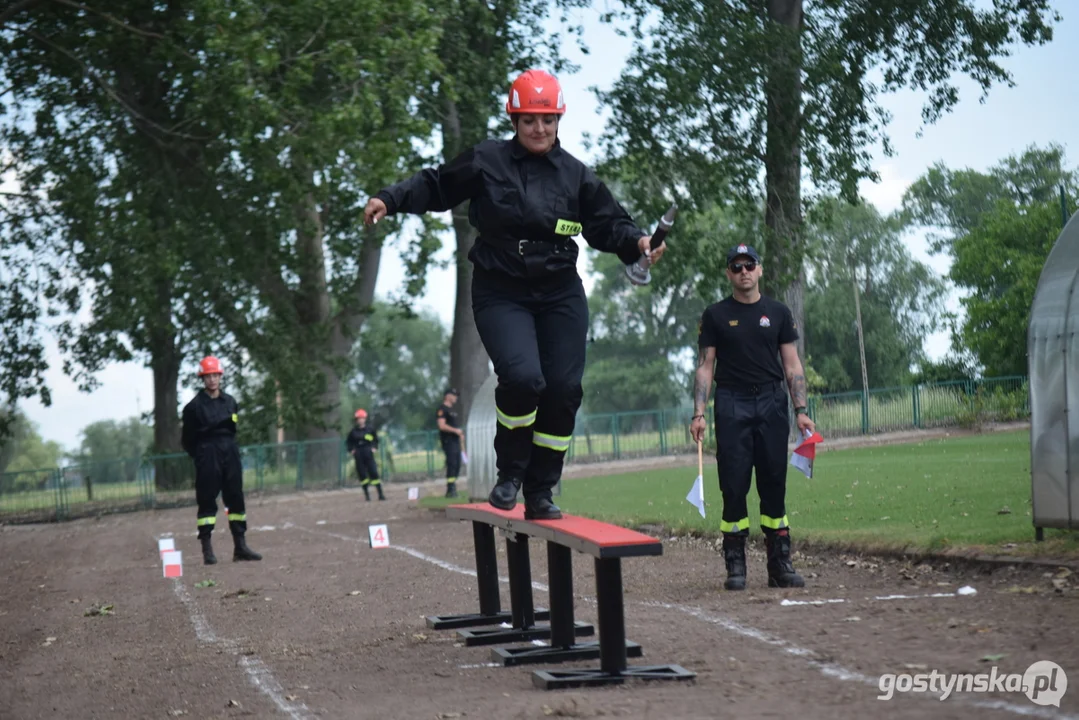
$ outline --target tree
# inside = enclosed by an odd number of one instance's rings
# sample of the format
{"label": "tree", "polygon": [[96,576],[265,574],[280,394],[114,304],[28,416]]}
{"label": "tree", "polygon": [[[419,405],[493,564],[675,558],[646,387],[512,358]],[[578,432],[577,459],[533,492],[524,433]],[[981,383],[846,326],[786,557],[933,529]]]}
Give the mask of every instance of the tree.
{"label": "tree", "polygon": [[56,2],[24,3],[25,12],[10,19],[1,38],[4,77],[20,88],[0,137],[19,160],[17,171],[23,209],[10,227],[10,238],[23,256],[31,256],[46,280],[37,281],[52,315],[74,315],[82,306],[90,311],[87,323],[67,319],[56,328],[66,370],[87,391],[96,385],[95,374],[108,362],[142,360],[153,369],[155,448],[160,452],[179,451],[178,380],[183,359],[194,350],[206,325],[204,308],[192,303],[197,279],[187,258],[201,249],[191,239],[209,234],[199,213],[205,196],[214,189],[202,167],[215,165],[222,159],[209,157],[192,106],[190,81],[200,70],[197,54],[209,31],[190,21],[197,4],[175,0],[165,3],[111,2],[108,7]]}
{"label": "tree", "polygon": [[955,259],[949,275],[957,286],[970,292],[960,300],[965,312],[962,321],[953,328],[953,345],[957,351],[966,347],[976,357],[986,376],[1027,375],[1027,329],[1036,287],[1047,258],[1062,228],[1059,205],[1054,202],[1032,203],[1021,207],[1007,201],[999,201],[996,209],[985,214],[972,231],[955,240],[952,246]]}
{"label": "tree", "polygon": [[341,426],[346,429],[353,424],[353,412],[360,406],[369,412],[369,421],[380,427],[392,426],[396,430],[411,430],[434,427],[434,411],[441,403],[448,378],[449,363],[446,351],[449,341],[447,330],[435,314],[426,312],[415,315],[385,304],[376,304],[353,352],[353,370],[345,377],[352,405],[343,408]]}
{"label": "tree", "polygon": [[865,2],[861,0],[824,0],[803,6],[803,0],[730,0],[704,3],[693,0],[624,0],[634,19],[635,47],[626,69],[611,91],[598,96],[612,111],[611,127],[604,137],[611,155],[623,154],[648,161],[658,177],[682,176],[679,196],[685,205],[740,196],[753,203],[763,198],[766,228],[764,291],[785,299],[803,327],[803,163],[814,186],[822,193],[837,192],[854,203],[861,179],[876,179],[869,150],[878,140],[891,152],[884,130],[888,119],[876,101],[881,93],[908,87],[928,93],[921,117],[931,124],[959,101],[952,75],[961,72],[975,80],[986,94],[995,82],[1011,83],[1011,76],[998,62],[1016,43],[1043,44],[1052,38],[1051,23],[1060,19],[1045,0],[992,0],[991,6],[972,0]]}
{"label": "tree", "polygon": [[[351,348],[372,305],[383,242],[392,222],[364,231],[360,213],[363,199],[416,163],[412,139],[428,135],[431,129],[413,110],[420,89],[431,86],[438,61],[434,54],[443,16],[417,0],[389,3],[349,0],[323,0],[301,3],[240,1],[227,4],[206,1],[204,21],[218,30],[206,48],[205,72],[195,85],[203,125],[229,160],[211,170],[220,186],[220,202],[215,207],[219,233],[208,240],[199,270],[213,281],[207,300],[283,400],[282,421],[308,439],[337,437],[342,381]],[[272,402],[275,393],[265,381],[259,399]],[[421,233],[420,248],[429,247],[429,235]]]}
{"label": "tree", "polygon": [[1026,375],[1026,330],[1034,292],[1046,259],[1063,225],[1059,196],[1063,190],[1066,203],[1073,208],[1079,191],[1079,173],[1066,168],[1063,148],[1055,143],[1043,148],[1031,146],[1018,155],[1009,156],[984,172],[968,168],[953,170],[939,163],[911,185],[904,197],[904,211],[912,221],[932,229],[932,251],[953,257],[949,278],[967,295],[961,299],[963,317],[950,317],[953,351],[960,356],[972,355],[976,365],[987,375]]}
{"label": "tree", "polygon": [[99,421],[89,424],[80,431],[80,447],[68,455],[76,464],[100,464],[123,459],[139,458],[152,449],[152,430],[143,424],[139,417],[132,417],[122,421],[110,420]]}
{"label": "tree", "polygon": [[923,338],[935,330],[947,286],[928,266],[913,259],[902,240],[905,228],[901,215],[883,216],[870,204],[851,205],[839,200],[823,202],[807,227],[806,246],[810,271],[806,297],[805,345],[828,391],[846,391],[862,386],[861,362],[857,337],[856,296],[861,315],[866,370],[870,387],[894,386],[908,381],[912,368],[924,358]]}

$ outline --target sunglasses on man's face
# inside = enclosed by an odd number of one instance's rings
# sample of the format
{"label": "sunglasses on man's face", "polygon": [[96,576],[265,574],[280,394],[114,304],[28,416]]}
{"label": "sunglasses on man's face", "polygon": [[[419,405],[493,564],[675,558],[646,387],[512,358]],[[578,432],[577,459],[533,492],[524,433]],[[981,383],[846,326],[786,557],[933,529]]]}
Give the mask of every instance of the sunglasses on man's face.
{"label": "sunglasses on man's face", "polygon": [[749,272],[753,272],[758,266],[756,262],[752,261],[745,262],[733,263],[728,266],[732,274],[740,274],[744,268]]}

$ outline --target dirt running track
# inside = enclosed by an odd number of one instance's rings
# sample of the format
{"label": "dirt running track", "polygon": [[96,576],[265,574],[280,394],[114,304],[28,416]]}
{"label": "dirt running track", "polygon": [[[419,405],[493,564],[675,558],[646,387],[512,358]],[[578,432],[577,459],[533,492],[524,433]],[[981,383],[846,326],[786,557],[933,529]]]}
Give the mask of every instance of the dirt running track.
{"label": "dirt running track", "polygon": [[[215,532],[220,565],[203,567],[194,535],[195,508],[121,515],[57,525],[0,527],[0,719],[42,718],[490,718],[601,717],[682,719],[730,717],[819,718],[882,716],[892,718],[1079,718],[1079,603],[1075,576],[1053,580],[1053,570],[908,567],[896,562],[829,556],[795,556],[810,585],[803,590],[769,590],[764,583],[764,557],[756,542],[750,568],[750,591],[735,595],[722,593],[721,559],[707,543],[666,539],[663,557],[625,560],[627,637],[644,645],[644,657],[630,663],[677,663],[699,674],[695,680],[547,692],[532,688],[531,667],[488,667],[490,648],[459,646],[453,631],[428,631],[425,615],[473,611],[477,606],[470,526],[409,506],[401,486],[388,486],[389,501],[366,503],[357,489],[250,501],[250,545],[266,557],[262,563],[233,564],[227,532]],[[898,694],[889,701],[877,700],[879,674],[929,672],[1022,672],[1036,660],[1053,660],[1073,677],[1060,709],[1032,704],[1022,693],[959,694],[942,701],[928,694]],[[596,623],[592,560],[575,554],[577,619]],[[162,579],[155,538],[173,532],[185,559],[183,580]],[[531,542],[536,606],[546,606],[546,555],[541,542]],[[388,522],[393,549],[373,550],[367,546],[367,524]],[[112,615],[86,616],[88,608],[114,604]],[[977,594],[930,598],[969,585]],[[845,600],[821,604],[780,604],[783,599],[796,601]],[[500,564],[505,575],[504,542],[499,542]],[[509,607],[508,590],[503,583],[503,607]]]}

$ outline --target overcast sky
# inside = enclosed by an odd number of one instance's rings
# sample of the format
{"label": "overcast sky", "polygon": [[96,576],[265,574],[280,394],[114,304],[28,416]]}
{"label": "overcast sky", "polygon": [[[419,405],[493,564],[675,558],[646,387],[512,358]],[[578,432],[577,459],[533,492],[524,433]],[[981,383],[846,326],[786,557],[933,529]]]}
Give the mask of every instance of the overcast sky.
{"label": "overcast sky", "polygon": [[[961,99],[957,108],[917,138],[922,97],[910,92],[883,99],[894,118],[888,131],[896,153],[891,159],[878,152],[875,166],[883,179],[878,185],[864,184],[861,193],[884,213],[896,209],[907,186],[935,162],[981,170],[1030,145],[1056,142],[1065,146],[1071,166],[1079,156],[1079,123],[1075,122],[1077,101],[1071,77],[1079,59],[1079,13],[1063,0],[1056,2],[1063,18],[1052,44],[1038,48],[1021,48],[1002,64],[1013,73],[1016,88],[995,87],[984,104],[979,103],[979,90],[970,82],[960,82]],[[152,409],[153,393],[151,372],[137,363],[112,364],[100,373],[101,387],[91,394],[80,393],[61,370],[61,360],[54,344],[50,344],[48,381],[52,390],[52,406],[47,408],[36,402],[24,402],[21,406],[47,440],[59,441],[67,450],[79,445],[79,431],[88,424],[102,419],[121,419]],[[565,49],[566,56],[582,67],[578,73],[561,77],[568,109],[559,134],[566,149],[588,163],[596,158],[583,145],[584,132],[596,137],[603,132],[605,118],[588,87],[593,84],[607,89],[620,73],[631,45],[599,21],[595,10],[579,12],[592,53],[584,57],[572,46]],[[452,269],[431,271],[426,294],[418,306],[434,311],[449,326],[452,322],[455,289]],[[384,254],[376,291],[383,297],[400,289],[405,272],[396,250],[390,246]],[[906,239],[912,254],[942,274],[948,271],[947,260],[927,255],[924,238],[914,234]],[[927,339],[927,352],[936,359],[947,352],[948,339],[940,333]],[[449,260],[455,242],[450,233],[438,259]],[[181,389],[181,403],[188,401],[195,388]],[[656,219],[639,218],[642,227],[653,228]],[[958,307],[954,296],[949,307]]]}

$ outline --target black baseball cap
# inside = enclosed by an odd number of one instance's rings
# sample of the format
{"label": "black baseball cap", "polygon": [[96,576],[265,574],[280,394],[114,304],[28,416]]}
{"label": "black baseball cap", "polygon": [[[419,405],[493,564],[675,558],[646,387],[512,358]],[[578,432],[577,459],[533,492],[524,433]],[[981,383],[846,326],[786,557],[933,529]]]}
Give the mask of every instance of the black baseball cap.
{"label": "black baseball cap", "polygon": [[728,265],[737,257],[742,256],[746,256],[758,263],[761,263],[761,258],[757,251],[751,246],[744,244],[739,244],[731,249],[727,254],[726,261]]}
{"label": "black baseball cap", "polygon": [[451,395],[459,396],[459,394],[456,388],[451,388],[445,389],[444,395],[453,394]]}

